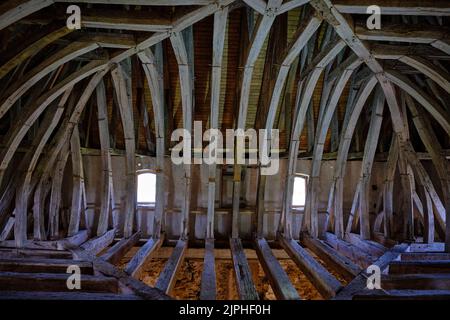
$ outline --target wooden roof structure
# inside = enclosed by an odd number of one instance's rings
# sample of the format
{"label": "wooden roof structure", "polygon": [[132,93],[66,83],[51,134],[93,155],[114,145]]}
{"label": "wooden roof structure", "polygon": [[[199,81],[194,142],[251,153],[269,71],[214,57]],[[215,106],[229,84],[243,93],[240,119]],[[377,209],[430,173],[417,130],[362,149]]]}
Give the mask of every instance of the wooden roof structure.
{"label": "wooden roof structure", "polygon": [[[450,139],[450,71],[450,3],[445,0],[241,0],[13,0],[0,4],[0,289],[9,286],[21,292],[41,262],[53,267],[38,291],[64,291],[57,277],[73,258],[83,261],[85,269],[91,273],[90,292],[102,291],[96,298],[167,299],[189,243],[193,166],[184,165],[183,200],[179,237],[170,258],[153,289],[136,280],[144,263],[158,247],[175,239],[164,239],[166,160],[174,144],[169,138],[177,127],[193,131],[194,121],[201,121],[206,129],[280,129],[280,157],[287,160],[282,211],[276,240],[264,239],[264,204],[266,177],[258,171],[256,219],[251,242],[278,299],[297,299],[301,298],[270,249],[275,245],[283,248],[326,298],[450,297],[449,258],[450,244],[450,194],[449,157]],[[156,201],[152,235],[122,271],[115,265],[130,248],[141,242],[142,234],[135,229],[137,154],[156,158]],[[238,164],[229,168],[233,175],[232,229],[228,237],[241,299],[258,299],[239,233],[241,177],[247,166]],[[214,223],[218,165],[209,165],[205,249],[201,299],[214,299],[216,295],[214,260]],[[101,207],[96,230],[86,230],[86,202],[83,154],[96,152],[101,156]],[[293,233],[292,192],[298,159],[312,159],[300,242]],[[120,199],[124,225],[112,225],[110,211],[116,211],[111,154],[120,152],[125,158],[126,198]],[[361,170],[350,214],[343,207],[344,177],[349,159],[361,160]],[[328,198],[325,223],[319,219],[319,199],[322,161],[332,158],[336,161]],[[389,270],[386,280],[388,292],[366,292],[363,269],[372,263]],[[384,183],[375,210],[369,207],[372,170],[375,160],[385,161]],[[368,29],[366,8],[374,3],[382,9],[382,29]],[[67,29],[67,5],[76,3],[81,9],[81,30]],[[345,287],[312,256],[311,251],[350,281]],[[416,221],[420,221],[425,246],[436,253],[426,255],[414,243],[418,235]],[[72,204],[67,217],[61,214],[61,197],[63,192],[70,192]],[[73,190],[64,190],[64,173],[70,163]],[[395,201],[401,201],[401,214],[393,214]],[[23,258],[29,262],[21,271],[16,271]],[[400,177],[400,190],[393,190],[396,177]],[[0,291],[1,298],[13,297]],[[95,276],[93,270],[101,272],[104,276]],[[433,287],[437,280],[445,285]],[[376,219],[369,213],[376,210]]]}

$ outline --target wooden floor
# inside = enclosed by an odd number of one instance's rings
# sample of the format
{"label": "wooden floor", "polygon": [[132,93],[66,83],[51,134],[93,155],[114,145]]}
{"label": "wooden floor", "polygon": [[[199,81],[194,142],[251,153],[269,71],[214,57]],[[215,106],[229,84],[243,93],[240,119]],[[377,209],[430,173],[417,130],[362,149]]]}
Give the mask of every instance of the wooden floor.
{"label": "wooden floor", "polygon": [[[350,300],[375,299],[450,299],[450,254],[439,251],[427,251],[427,247],[398,244],[386,247],[378,242],[362,240],[355,234],[348,234],[343,241],[332,234],[326,233],[322,240],[303,235],[300,241],[282,238],[275,241],[268,241],[263,238],[253,240],[253,249],[278,300],[303,300],[280,264],[280,251],[284,255],[283,259],[290,258],[325,299]],[[31,299],[108,300],[169,299],[181,264],[186,257],[188,243],[182,240],[178,241],[156,283],[156,288],[151,288],[138,280],[144,265],[149,263],[163,242],[163,238],[141,241],[139,232],[126,239],[115,239],[106,232],[104,236],[88,239],[78,236],[76,245],[59,245],[54,242],[30,242],[25,249],[16,249],[7,242],[0,243],[0,299]],[[230,239],[230,256],[233,262],[237,291],[240,299],[259,300],[248,262],[249,256],[245,252],[240,239]],[[216,286],[214,240],[208,240],[204,252],[205,259],[199,299],[213,300],[216,296]],[[366,267],[376,264],[382,270],[381,289],[368,290]],[[66,282],[71,275],[68,268],[75,265],[81,270],[81,290],[69,290]],[[120,261],[134,246],[139,248],[122,271],[118,266]],[[274,246],[283,250],[273,250]],[[417,248],[421,251],[411,251]]]}

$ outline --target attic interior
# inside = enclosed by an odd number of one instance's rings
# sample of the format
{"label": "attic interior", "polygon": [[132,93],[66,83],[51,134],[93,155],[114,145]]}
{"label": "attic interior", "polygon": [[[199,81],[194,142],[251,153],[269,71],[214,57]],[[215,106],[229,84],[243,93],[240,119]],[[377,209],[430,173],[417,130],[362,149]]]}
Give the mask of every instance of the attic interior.
{"label": "attic interior", "polygon": [[[0,299],[136,300],[143,299],[245,300],[362,299],[450,299],[450,223],[450,175],[448,161],[450,154],[450,3],[445,0],[400,1],[390,0],[72,0],[13,0],[0,3]],[[257,153],[246,139],[246,163],[175,163],[173,157],[180,140],[173,137],[178,128],[203,134],[210,128],[226,135],[226,130],[277,130],[277,139],[268,138],[272,162],[277,162],[276,174],[264,174],[266,164],[259,155],[255,164],[248,160]],[[76,264],[83,274],[81,291],[67,287],[67,268]],[[367,289],[367,267],[376,265],[381,271],[381,289]],[[67,8],[71,3],[81,9],[81,29],[69,29]],[[381,9],[381,28],[368,28],[367,6],[376,5]],[[201,153],[211,141],[194,139],[187,141],[193,155]],[[237,144],[223,149],[233,156]]]}

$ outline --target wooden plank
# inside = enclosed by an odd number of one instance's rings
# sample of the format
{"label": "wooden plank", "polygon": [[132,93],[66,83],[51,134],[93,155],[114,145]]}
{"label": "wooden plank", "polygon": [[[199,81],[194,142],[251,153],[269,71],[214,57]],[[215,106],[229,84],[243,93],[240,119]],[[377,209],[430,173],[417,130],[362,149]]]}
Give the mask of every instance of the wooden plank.
{"label": "wooden plank", "polygon": [[450,290],[387,290],[366,290],[364,291],[358,292],[353,296],[353,300],[412,300],[410,301],[416,300],[420,301],[429,300],[433,301],[442,300],[450,300]]}
{"label": "wooden plank", "polygon": [[[379,6],[383,15],[413,15],[446,16],[450,15],[450,8],[448,8],[448,3],[444,0],[440,0],[436,1],[432,0],[410,0],[406,2],[402,1],[378,0],[376,5]],[[342,13],[353,14],[366,14],[369,6],[374,3],[369,0],[337,0],[332,2],[337,10]]]}
{"label": "wooden plank", "polygon": [[273,254],[267,242],[264,238],[254,240],[254,242],[256,251],[260,262],[270,283],[271,286],[278,300],[300,300],[300,296],[295,288],[292,284],[288,276],[278,261]]}
{"label": "wooden plank", "polygon": [[77,292],[43,292],[37,291],[33,292],[23,291],[0,291],[0,300],[68,300],[95,301],[114,300],[114,301],[121,300],[142,300],[139,296],[132,294],[124,294],[102,293],[93,293],[81,292],[74,290]]}
{"label": "wooden plank", "polygon": [[[343,289],[336,295],[335,300],[351,300],[353,295],[365,289],[367,284],[367,276],[362,272],[357,276]],[[379,267],[382,272],[387,266],[388,266],[390,262],[398,258],[401,254],[409,249],[409,244],[400,244],[395,246],[388,251],[376,261],[373,264]],[[387,289],[384,282],[382,280],[383,289]]]}
{"label": "wooden plank", "polygon": [[79,267],[82,275],[93,275],[94,273],[93,267],[92,263],[83,261],[76,261],[69,259],[43,259],[17,258],[12,258],[8,259],[0,259],[0,271],[3,272],[28,273],[67,273],[68,267],[72,265],[75,265]]}
{"label": "wooden plank", "polygon": [[364,240],[358,235],[353,233],[349,233],[347,234],[346,235],[345,240],[368,253],[374,256],[381,256],[387,249],[387,248],[380,244],[369,240]]}
{"label": "wooden plank", "polygon": [[139,240],[141,236],[141,232],[137,232],[134,234],[129,238],[124,238],[119,241],[111,247],[103,254],[101,256],[104,260],[112,264],[117,264],[120,260]]}
{"label": "wooden plank", "polygon": [[180,239],[177,243],[176,247],[175,247],[171,256],[165,265],[164,269],[160,274],[158,279],[154,287],[158,289],[168,294],[169,294],[173,288],[175,284],[176,279],[176,275],[182,263],[184,258],[184,254],[187,247],[187,242]]}
{"label": "wooden plank", "polygon": [[389,274],[421,274],[434,273],[438,274],[443,273],[450,273],[450,260],[434,260],[424,261],[410,260],[406,261],[402,260],[400,261],[392,261],[389,265]]}
{"label": "wooden plank", "polygon": [[205,239],[205,253],[203,265],[203,269],[201,281],[200,300],[216,300],[216,277],[215,264],[214,243],[214,239]]}
{"label": "wooden plank", "polygon": [[342,287],[339,281],[332,275],[303,248],[295,240],[291,239],[290,240],[282,237],[279,241],[285,250],[300,269],[304,273],[325,299],[333,298]]}
{"label": "wooden plank", "polygon": [[140,271],[151,254],[161,246],[163,239],[150,238],[136,253],[123,270],[132,277],[138,277]]}
{"label": "wooden plank", "polygon": [[254,285],[248,262],[242,246],[241,240],[238,238],[230,238],[230,248],[232,256],[233,265],[235,273],[235,277],[239,298],[242,300],[259,300],[259,296]]}
{"label": "wooden plank", "polygon": [[371,265],[373,260],[376,259],[376,256],[373,256],[365,251],[347,242],[337,238],[334,234],[330,233],[326,233],[324,239],[326,243],[327,243],[336,250],[344,255],[363,268],[365,268],[370,265]]}
{"label": "wooden plank", "polygon": [[94,269],[100,272],[106,276],[109,276],[115,278],[122,285],[127,287],[140,297],[150,300],[167,300],[171,298],[169,297],[159,290],[148,286],[115,267],[101,258],[91,254],[79,247],[66,242],[62,242],[64,249],[69,250],[78,259],[92,262],[94,266]]}
{"label": "wooden plank", "polygon": [[[68,274],[31,273],[0,272],[0,287],[5,290],[12,291],[56,291],[65,292],[70,291],[67,286]],[[116,279],[109,277],[104,277],[88,275],[82,275],[82,290],[86,292],[105,292],[118,293],[118,283]]]}
{"label": "wooden plank", "polygon": [[102,251],[113,242],[116,231],[117,230],[113,229],[104,234],[91,239],[81,245],[82,248],[88,252],[94,255],[98,254]]}
{"label": "wooden plank", "polygon": [[450,290],[450,274],[404,274],[402,275],[396,275],[382,276],[381,281],[383,289],[388,290],[396,289],[401,290]]}
{"label": "wooden plank", "polygon": [[343,276],[346,280],[351,281],[358,275],[361,270],[361,268],[354,263],[349,259],[339,253],[330,246],[324,243],[320,240],[312,238],[308,236],[304,235],[301,240],[304,245],[309,249],[315,253],[318,257],[337,272]]}
{"label": "wooden plank", "polygon": [[425,260],[423,261],[444,260],[450,260],[450,253],[438,252],[406,252],[401,254],[400,259],[402,261],[418,261]]}
{"label": "wooden plank", "polygon": [[41,249],[14,249],[0,248],[0,259],[14,259],[19,258],[24,259],[28,258],[59,259],[72,259],[73,257],[71,253],[66,251],[49,250]]}

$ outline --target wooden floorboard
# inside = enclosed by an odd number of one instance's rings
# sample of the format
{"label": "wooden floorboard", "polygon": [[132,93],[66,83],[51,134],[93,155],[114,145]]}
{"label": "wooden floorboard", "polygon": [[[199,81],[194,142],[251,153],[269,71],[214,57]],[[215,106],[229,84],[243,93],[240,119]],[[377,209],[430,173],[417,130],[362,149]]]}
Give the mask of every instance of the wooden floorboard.
{"label": "wooden floorboard", "polygon": [[300,269],[308,278],[315,287],[316,287],[323,297],[327,299],[335,296],[337,291],[339,291],[342,287],[339,281],[331,274],[304,249],[299,245],[297,241],[290,239],[281,238],[279,241],[284,249]]}
{"label": "wooden floorboard", "polygon": [[254,241],[256,251],[259,258],[260,263],[262,266],[273,290],[278,300],[299,300],[300,296],[295,288],[292,284],[287,274],[273,254],[267,242],[263,237]]}
{"label": "wooden floorboard", "polygon": [[240,239],[236,238],[230,238],[230,246],[232,258],[235,277],[238,294],[241,300],[259,300],[259,296],[257,292],[254,284],[252,278],[249,265]]}

